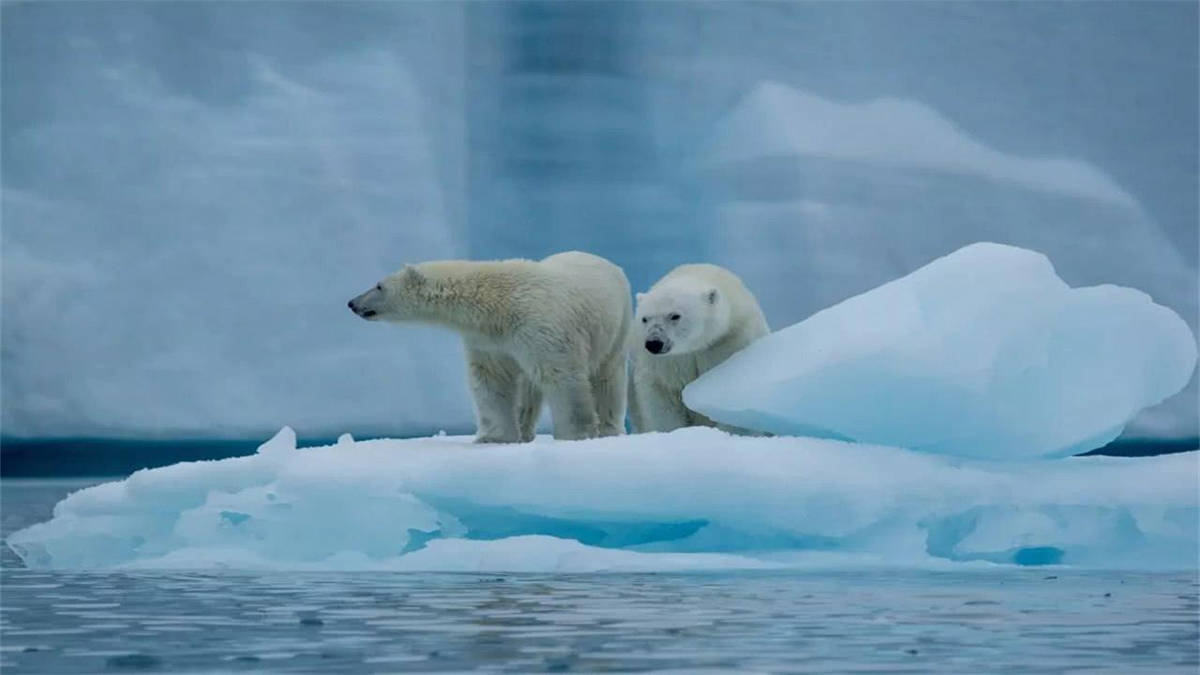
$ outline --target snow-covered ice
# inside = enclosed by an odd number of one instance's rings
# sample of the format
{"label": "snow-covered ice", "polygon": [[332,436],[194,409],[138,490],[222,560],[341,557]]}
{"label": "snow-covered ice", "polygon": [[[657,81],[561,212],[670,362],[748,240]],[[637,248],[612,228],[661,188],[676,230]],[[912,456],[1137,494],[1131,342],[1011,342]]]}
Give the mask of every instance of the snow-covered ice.
{"label": "snow-covered ice", "polygon": [[1190,381],[1197,360],[1196,338],[1179,315],[1137,290],[1109,285],[1072,289],[1059,278],[1046,256],[1017,247],[984,243],[967,246],[894,281],[840,303],[758,341],[693,382],[683,393],[687,406],[723,423],[776,433],[819,436],[980,458],[1005,459],[1068,455],[1100,447],[1117,437],[1136,413],[1179,392]]}
{"label": "snow-covered ice", "polygon": [[598,571],[732,569],[790,566],[1020,564],[1062,563],[1082,566],[1188,568],[1197,565],[1197,452],[1153,458],[1073,458],[1056,462],[990,463],[824,439],[734,437],[709,427],[566,443],[541,437],[528,445],[478,446],[461,437],[340,442],[327,447],[296,449],[294,433],[287,427],[252,456],[163,467],[76,492],[55,506],[53,519],[13,534],[8,542],[29,566],[84,569],[187,567],[513,571]]}

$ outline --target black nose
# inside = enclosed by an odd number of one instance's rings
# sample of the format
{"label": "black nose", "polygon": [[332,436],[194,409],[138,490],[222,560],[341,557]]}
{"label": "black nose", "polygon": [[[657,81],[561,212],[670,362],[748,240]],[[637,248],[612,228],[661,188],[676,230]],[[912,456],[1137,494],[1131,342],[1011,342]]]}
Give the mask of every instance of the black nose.
{"label": "black nose", "polygon": [[658,354],[662,352],[664,345],[663,341],[657,340],[647,340],[645,344],[646,349],[650,352],[654,354]]}
{"label": "black nose", "polygon": [[349,300],[347,304],[348,308],[353,311],[357,312],[353,300]]}

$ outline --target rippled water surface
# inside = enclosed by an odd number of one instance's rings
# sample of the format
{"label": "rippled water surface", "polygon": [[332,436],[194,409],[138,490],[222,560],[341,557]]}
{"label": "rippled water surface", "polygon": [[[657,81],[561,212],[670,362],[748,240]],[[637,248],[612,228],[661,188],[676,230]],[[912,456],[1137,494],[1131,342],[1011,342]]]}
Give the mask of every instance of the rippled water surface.
{"label": "rippled water surface", "polygon": [[[28,571],[6,550],[0,599],[0,666],[5,672],[234,671],[338,672],[457,671],[481,668],[517,671],[583,671],[648,669],[855,672],[1197,672],[1199,586],[1195,573],[1094,572],[1065,569],[978,569],[949,572],[915,571],[600,575],[330,574],[194,572],[89,573]],[[80,482],[3,482],[3,533],[47,517],[53,503]]]}

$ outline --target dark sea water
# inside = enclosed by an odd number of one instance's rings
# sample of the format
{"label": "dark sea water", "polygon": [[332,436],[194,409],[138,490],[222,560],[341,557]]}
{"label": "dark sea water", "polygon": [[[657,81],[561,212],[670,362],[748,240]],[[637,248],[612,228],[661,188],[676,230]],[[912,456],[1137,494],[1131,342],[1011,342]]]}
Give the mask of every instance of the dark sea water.
{"label": "dark sea water", "polygon": [[[1156,573],[1085,571],[1058,568],[757,573],[580,575],[170,572],[54,572],[26,570],[6,548],[0,573],[0,668],[6,673],[193,672],[336,672],[345,673],[498,670],[529,672],[677,670],[681,671],[833,672],[1196,673],[1200,665],[1200,587],[1196,572]],[[53,504],[68,492],[96,480],[7,480],[0,483],[4,534],[48,517]]]}

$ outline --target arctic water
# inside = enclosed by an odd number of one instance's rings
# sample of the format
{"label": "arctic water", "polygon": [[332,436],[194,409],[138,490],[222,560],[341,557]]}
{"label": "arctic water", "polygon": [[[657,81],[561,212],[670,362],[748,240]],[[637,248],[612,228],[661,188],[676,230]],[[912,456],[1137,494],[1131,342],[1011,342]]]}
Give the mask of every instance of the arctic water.
{"label": "arctic water", "polygon": [[[3,550],[0,665],[5,672],[339,672],[458,671],[480,668],[527,672],[684,669],[849,672],[1195,672],[1198,665],[1200,590],[1196,572],[1085,571],[1063,567],[1006,568],[991,566],[950,571],[902,569],[641,574],[565,574],[326,573],[202,571],[78,572],[24,569],[8,549]],[[54,504],[67,494],[101,479],[3,480],[3,535],[48,518]]]}

